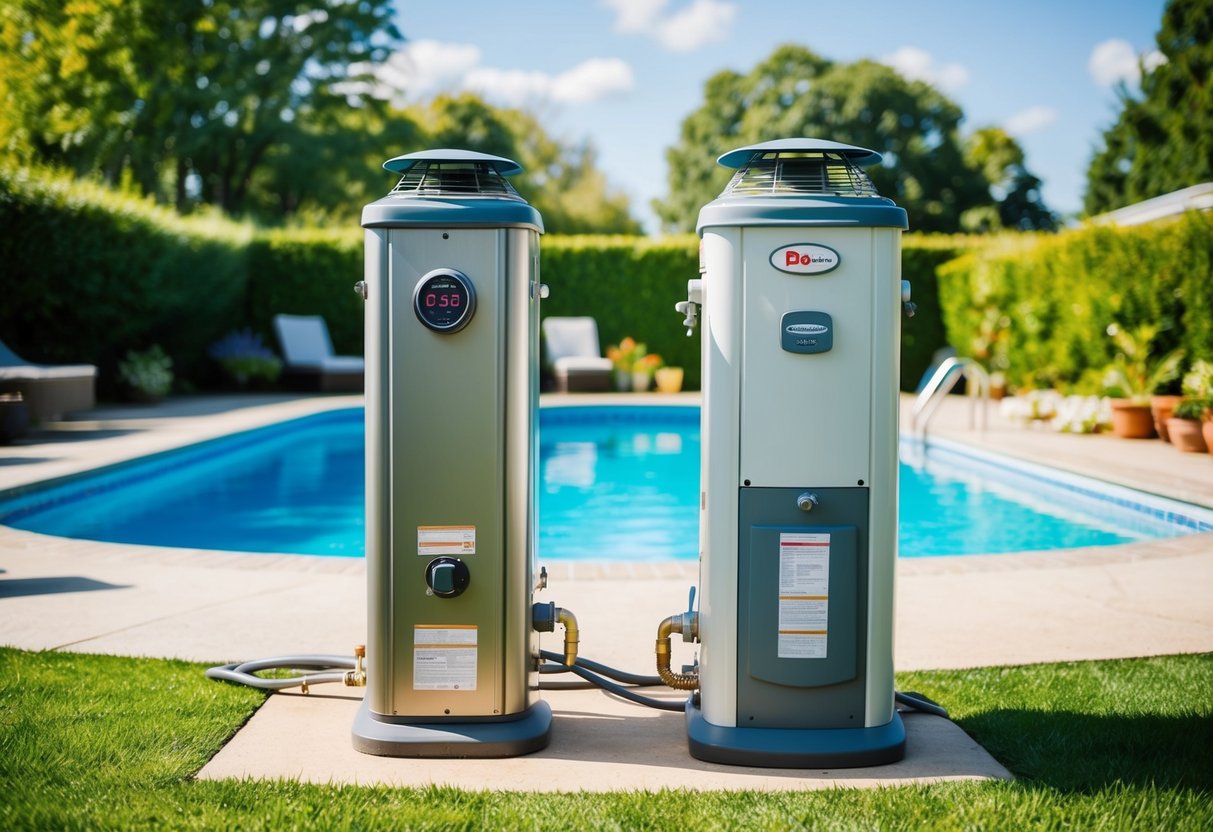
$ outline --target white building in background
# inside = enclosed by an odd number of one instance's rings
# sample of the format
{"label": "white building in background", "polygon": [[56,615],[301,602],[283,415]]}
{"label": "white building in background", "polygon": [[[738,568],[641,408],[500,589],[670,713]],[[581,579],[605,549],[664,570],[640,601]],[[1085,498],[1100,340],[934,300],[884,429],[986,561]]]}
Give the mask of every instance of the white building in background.
{"label": "white building in background", "polygon": [[1091,221],[1098,224],[1112,224],[1123,227],[1137,225],[1181,214],[1190,210],[1213,210],[1213,181],[1192,186],[1093,217]]}

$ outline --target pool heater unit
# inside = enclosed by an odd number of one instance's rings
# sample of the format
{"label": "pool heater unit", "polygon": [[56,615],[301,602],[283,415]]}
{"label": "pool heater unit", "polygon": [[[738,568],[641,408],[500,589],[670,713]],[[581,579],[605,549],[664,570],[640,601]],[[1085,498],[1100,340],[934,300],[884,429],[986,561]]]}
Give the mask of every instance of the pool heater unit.
{"label": "pool heater unit", "polygon": [[893,592],[897,541],[899,336],[903,303],[908,305],[908,288],[900,280],[900,237],[907,224],[906,212],[878,194],[862,168],[881,160],[874,151],[829,141],[800,138],[768,142],[725,153],[718,163],[738,170],[720,197],[702,209],[696,226],[701,239],[701,279],[690,281],[688,302],[677,304],[689,327],[702,320],[701,586],[699,612],[675,620],[674,631],[701,642],[698,678],[681,686],[699,688],[686,707],[689,747],[695,758],[719,763],[783,767],[867,766],[893,762],[904,756],[905,730],[893,704]]}
{"label": "pool heater unit", "polygon": [[[367,692],[353,728],[353,745],[364,753],[407,757],[499,757],[531,752],[548,744],[551,708],[536,697],[538,654],[532,606],[536,502],[534,471],[538,380],[539,302],[546,289],[537,281],[542,218],[506,180],[522,169],[512,160],[461,150],[433,150],[392,158],[383,167],[402,176],[392,193],[364,208],[365,278],[358,288],[365,300],[366,374],[366,555],[368,578]],[[559,611],[549,604],[552,625]]]}

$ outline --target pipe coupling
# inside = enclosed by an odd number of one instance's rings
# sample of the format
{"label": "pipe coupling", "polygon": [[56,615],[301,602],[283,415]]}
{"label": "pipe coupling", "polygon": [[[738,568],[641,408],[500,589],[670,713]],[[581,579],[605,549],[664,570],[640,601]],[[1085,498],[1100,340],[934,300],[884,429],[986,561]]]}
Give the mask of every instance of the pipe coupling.
{"label": "pipe coupling", "polygon": [[360,687],[365,687],[367,684],[367,675],[364,660],[365,662],[366,650],[365,645],[358,645],[354,648],[355,664],[355,668],[345,673],[342,681],[345,686]]}
{"label": "pipe coupling", "polygon": [[564,662],[567,667],[575,666],[578,654],[579,638],[579,630],[576,616],[570,611],[563,608],[557,608],[556,613],[557,621],[564,626]]}
{"label": "pipe coupling", "polygon": [[663,620],[659,625],[655,650],[657,674],[664,684],[673,689],[692,690],[699,688],[699,679],[698,672],[688,673],[674,673],[671,669],[671,634],[675,632],[682,633],[685,640],[688,635],[693,639],[698,637],[698,613],[688,613],[671,616]]}

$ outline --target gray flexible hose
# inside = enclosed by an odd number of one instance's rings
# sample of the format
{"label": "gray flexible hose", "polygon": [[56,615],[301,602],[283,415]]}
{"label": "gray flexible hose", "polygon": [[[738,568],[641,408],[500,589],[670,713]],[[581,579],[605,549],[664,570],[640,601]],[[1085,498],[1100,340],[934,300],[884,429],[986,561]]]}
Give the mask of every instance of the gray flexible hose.
{"label": "gray flexible hose", "polygon": [[[302,655],[274,657],[228,664],[207,669],[205,673],[207,678],[223,680],[265,690],[277,690],[315,684],[344,682],[346,670],[356,669],[355,658],[335,655]],[[258,670],[285,669],[303,671],[314,670],[319,672],[284,678],[265,678],[254,675]]]}

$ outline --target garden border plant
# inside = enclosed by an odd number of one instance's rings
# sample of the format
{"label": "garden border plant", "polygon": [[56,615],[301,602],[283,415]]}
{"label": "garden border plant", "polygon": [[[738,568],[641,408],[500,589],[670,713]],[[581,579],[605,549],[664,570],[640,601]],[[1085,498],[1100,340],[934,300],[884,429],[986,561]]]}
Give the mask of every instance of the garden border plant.
{"label": "garden border plant", "polygon": [[1010,385],[1023,390],[1056,387],[1080,393],[1096,392],[1106,369],[1114,362],[1117,346],[1106,336],[1110,325],[1129,332],[1150,325],[1158,330],[1149,350],[1151,362],[1179,348],[1189,362],[1213,354],[1213,213],[1189,212],[1181,218],[1126,228],[1093,224],[1054,235],[1033,234],[1003,235],[940,268],[940,295],[948,339],[962,355],[979,357],[991,334],[983,331],[983,322],[993,316],[998,323],[995,333],[1007,362]]}

